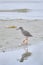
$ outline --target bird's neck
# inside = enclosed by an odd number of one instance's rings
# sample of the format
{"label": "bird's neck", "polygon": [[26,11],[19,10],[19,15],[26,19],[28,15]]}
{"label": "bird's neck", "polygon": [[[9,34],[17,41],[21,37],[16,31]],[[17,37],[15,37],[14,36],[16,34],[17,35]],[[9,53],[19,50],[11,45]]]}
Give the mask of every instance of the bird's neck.
{"label": "bird's neck", "polygon": [[21,29],[22,33],[24,29]]}

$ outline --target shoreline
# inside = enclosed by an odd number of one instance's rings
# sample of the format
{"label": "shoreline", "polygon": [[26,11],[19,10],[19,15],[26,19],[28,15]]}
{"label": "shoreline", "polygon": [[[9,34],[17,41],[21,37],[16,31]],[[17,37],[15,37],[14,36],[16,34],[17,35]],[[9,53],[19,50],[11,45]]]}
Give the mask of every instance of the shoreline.
{"label": "shoreline", "polygon": [[25,20],[28,21],[26,20],[31,21],[43,21],[43,19],[24,19],[21,18],[17,19],[0,19],[0,21],[10,21],[21,20]]}

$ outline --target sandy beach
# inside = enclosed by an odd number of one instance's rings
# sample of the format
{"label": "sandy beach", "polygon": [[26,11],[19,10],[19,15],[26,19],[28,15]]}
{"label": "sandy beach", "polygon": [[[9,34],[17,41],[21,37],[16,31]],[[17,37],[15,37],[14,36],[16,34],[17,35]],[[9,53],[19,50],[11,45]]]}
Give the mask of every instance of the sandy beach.
{"label": "sandy beach", "polygon": [[[18,65],[26,65],[28,63],[30,65],[43,65],[43,49],[42,51],[43,47],[43,20],[34,20],[20,19],[16,19],[14,20],[4,20],[2,21],[1,19],[0,24],[0,65],[13,65],[11,64],[15,65],[13,64]],[[19,27],[21,26],[28,31],[34,36],[30,38],[29,39],[29,40],[28,45],[29,43],[28,48],[28,52],[25,52],[24,47],[18,45],[20,45],[21,44],[24,37],[21,33],[21,31],[17,30],[15,30]]]}
{"label": "sandy beach", "polygon": [[[43,65],[43,6],[42,8],[43,4],[43,1],[41,0],[0,0],[0,65],[28,65],[26,64],[31,65]],[[23,41],[25,38],[23,34],[22,35],[21,30],[17,30],[18,28],[19,27],[23,27],[23,29],[29,32],[31,32],[29,33],[33,36],[32,37],[26,38],[25,43],[25,45],[21,43],[25,42]],[[27,35],[27,34],[28,33],[24,34]]]}
{"label": "sandy beach", "polygon": [[[4,51],[2,50],[6,51],[10,49],[11,50],[16,49],[14,48],[18,48],[18,45],[21,44],[24,37],[21,33],[22,32],[15,29],[19,27],[22,27],[31,33],[33,36],[32,38],[29,38],[29,44],[33,45],[37,44],[38,41],[43,41],[43,20],[35,20],[37,19],[33,20],[21,19],[17,19],[13,20],[0,20],[0,51]],[[8,28],[12,26],[16,26],[16,28],[10,28]]]}

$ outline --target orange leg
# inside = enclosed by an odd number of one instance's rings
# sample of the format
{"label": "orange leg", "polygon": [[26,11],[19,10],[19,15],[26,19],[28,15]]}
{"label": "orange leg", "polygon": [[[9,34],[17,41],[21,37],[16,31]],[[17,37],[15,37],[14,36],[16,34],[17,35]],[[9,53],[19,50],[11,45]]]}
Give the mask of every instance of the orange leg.
{"label": "orange leg", "polygon": [[24,45],[28,44],[28,37],[26,37],[23,41],[22,45],[23,44]]}
{"label": "orange leg", "polygon": [[24,41],[23,40],[23,44],[26,46],[24,48],[25,52],[28,52],[28,38],[26,37]]}
{"label": "orange leg", "polygon": [[25,52],[28,52],[28,37],[26,37],[23,41],[22,45],[24,45],[24,48]]}
{"label": "orange leg", "polygon": [[24,45],[27,45],[28,43],[28,38],[25,38],[21,44],[21,45],[18,46]]}

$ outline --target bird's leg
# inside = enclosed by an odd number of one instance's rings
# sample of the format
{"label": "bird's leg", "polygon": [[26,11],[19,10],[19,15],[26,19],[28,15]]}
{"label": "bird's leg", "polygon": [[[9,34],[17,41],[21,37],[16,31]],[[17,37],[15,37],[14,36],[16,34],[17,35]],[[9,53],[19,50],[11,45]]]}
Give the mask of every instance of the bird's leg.
{"label": "bird's leg", "polygon": [[26,37],[25,40],[24,44],[26,44],[27,46],[28,42],[28,37]]}
{"label": "bird's leg", "polygon": [[24,43],[24,48],[25,52],[28,52],[28,37],[26,37]]}
{"label": "bird's leg", "polygon": [[24,46],[25,45],[28,44],[28,37],[26,37],[23,41]]}
{"label": "bird's leg", "polygon": [[22,45],[24,45],[25,39],[22,41]]}

